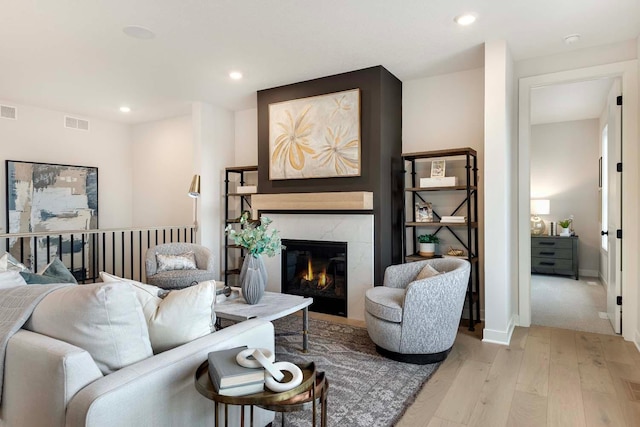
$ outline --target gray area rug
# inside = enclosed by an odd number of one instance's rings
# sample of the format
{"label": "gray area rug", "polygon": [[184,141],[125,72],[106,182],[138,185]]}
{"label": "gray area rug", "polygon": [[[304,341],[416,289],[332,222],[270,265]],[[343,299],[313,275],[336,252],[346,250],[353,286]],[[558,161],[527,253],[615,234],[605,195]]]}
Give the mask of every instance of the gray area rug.
{"label": "gray area rug", "polygon": [[[426,365],[415,365],[392,361],[377,354],[373,343],[368,336],[366,329],[310,319],[309,336],[309,353],[302,354],[302,319],[297,316],[289,316],[274,322],[276,333],[276,360],[298,363],[315,362],[317,369],[325,372],[329,382],[328,405],[328,426],[354,427],[361,426],[393,426],[412,402],[422,386],[437,368],[438,364]],[[286,413],[285,426],[311,426],[311,410],[298,412]],[[281,426],[281,414],[277,414],[274,426]]]}

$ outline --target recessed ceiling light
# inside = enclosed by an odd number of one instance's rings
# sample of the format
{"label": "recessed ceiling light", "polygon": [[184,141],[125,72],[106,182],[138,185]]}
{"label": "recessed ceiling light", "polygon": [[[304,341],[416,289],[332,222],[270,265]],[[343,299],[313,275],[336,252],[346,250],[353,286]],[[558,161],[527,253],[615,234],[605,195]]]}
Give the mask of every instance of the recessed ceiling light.
{"label": "recessed ceiling light", "polygon": [[120,112],[125,113],[129,113],[131,110],[131,108],[127,106],[122,106],[119,108]]}
{"label": "recessed ceiling light", "polygon": [[580,41],[581,35],[579,34],[572,34],[564,37],[564,40],[565,44],[569,45],[574,44]]}
{"label": "recessed ceiling light", "polygon": [[466,26],[471,24],[475,22],[477,17],[472,14],[464,14],[456,17],[455,17],[454,21],[458,24],[462,26]]}
{"label": "recessed ceiling light", "polygon": [[229,77],[234,80],[237,80],[242,79],[243,76],[241,72],[235,71],[233,71],[229,73]]}
{"label": "recessed ceiling light", "polygon": [[134,25],[130,25],[123,28],[123,32],[127,35],[134,38],[147,40],[155,38],[155,33],[149,29],[141,26]]}

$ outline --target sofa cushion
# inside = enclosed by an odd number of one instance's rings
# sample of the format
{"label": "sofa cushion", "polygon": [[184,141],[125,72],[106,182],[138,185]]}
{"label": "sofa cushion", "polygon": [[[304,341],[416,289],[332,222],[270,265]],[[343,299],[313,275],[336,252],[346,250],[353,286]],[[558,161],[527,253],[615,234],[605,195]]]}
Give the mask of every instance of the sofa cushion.
{"label": "sofa cushion", "polygon": [[157,272],[171,271],[176,270],[193,270],[197,269],[194,251],[190,251],[179,255],[161,254],[156,254],[157,264]]}
{"label": "sofa cushion", "polygon": [[23,286],[27,284],[21,275],[19,271],[15,270],[16,271],[8,271],[0,272],[0,289],[5,289],[12,288],[18,286]]}
{"label": "sofa cushion", "polygon": [[167,292],[159,287],[121,278],[102,272],[100,274],[103,281],[108,282],[127,283],[135,289],[137,297],[141,304],[147,322],[151,344],[155,354],[178,346],[214,332],[215,316],[214,305],[216,293],[216,285],[215,281],[202,282],[194,286],[183,289],[170,291],[164,298],[158,297],[159,292]]}
{"label": "sofa cushion", "polygon": [[55,291],[46,296],[38,305],[26,325],[26,329],[70,343],[87,351],[104,374],[109,374],[121,368],[147,358],[153,355],[147,326],[141,306],[132,287],[111,283],[98,283],[87,285],[66,287]]}
{"label": "sofa cushion", "polygon": [[365,308],[367,312],[381,319],[397,323],[402,322],[404,297],[405,295],[405,290],[383,286],[377,286],[366,291],[365,304]]}

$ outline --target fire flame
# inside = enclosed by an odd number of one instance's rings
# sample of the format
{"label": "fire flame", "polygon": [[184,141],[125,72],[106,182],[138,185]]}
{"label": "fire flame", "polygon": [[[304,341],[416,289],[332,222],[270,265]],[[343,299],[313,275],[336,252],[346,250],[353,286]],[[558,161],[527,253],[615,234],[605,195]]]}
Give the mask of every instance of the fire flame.
{"label": "fire flame", "polygon": [[309,256],[308,261],[308,267],[306,276],[304,276],[304,279],[309,281],[313,280],[313,276],[311,259]]}
{"label": "fire flame", "polygon": [[[314,277],[312,266],[311,258],[308,258],[308,268],[306,273],[307,274],[303,276],[304,279],[308,281],[313,281]],[[318,276],[318,285],[323,286],[325,286],[327,278],[326,277],[326,270],[325,268]]]}
{"label": "fire flame", "polygon": [[325,286],[326,284],[326,275],[324,271],[321,274],[320,272],[318,283],[320,284],[318,285]]}

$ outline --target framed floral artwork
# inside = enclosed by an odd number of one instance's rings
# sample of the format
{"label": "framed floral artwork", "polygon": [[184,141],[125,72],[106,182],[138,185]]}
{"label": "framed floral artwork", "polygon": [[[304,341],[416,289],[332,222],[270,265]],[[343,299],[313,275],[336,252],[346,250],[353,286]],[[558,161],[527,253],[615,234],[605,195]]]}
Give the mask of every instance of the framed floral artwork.
{"label": "framed floral artwork", "polygon": [[269,104],[269,180],[277,180],[361,176],[361,170],[360,89],[355,89],[329,94]]}

